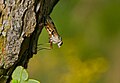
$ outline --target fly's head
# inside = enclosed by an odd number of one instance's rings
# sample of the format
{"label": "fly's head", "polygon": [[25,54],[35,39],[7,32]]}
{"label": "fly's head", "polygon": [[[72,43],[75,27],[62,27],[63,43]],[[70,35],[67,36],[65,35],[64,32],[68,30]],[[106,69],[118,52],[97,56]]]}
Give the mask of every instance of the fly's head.
{"label": "fly's head", "polygon": [[62,44],[63,44],[62,39],[59,35],[55,34],[51,34],[50,38],[50,42],[54,43],[52,44],[57,44],[59,48],[60,48]]}

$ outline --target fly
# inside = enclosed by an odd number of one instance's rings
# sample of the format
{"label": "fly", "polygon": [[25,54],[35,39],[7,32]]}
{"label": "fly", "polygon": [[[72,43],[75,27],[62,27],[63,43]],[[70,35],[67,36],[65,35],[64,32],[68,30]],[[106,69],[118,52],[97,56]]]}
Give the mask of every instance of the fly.
{"label": "fly", "polygon": [[63,43],[62,39],[58,33],[56,28],[50,16],[47,16],[45,22],[45,27],[49,35],[49,38],[50,48],[52,48],[52,44],[57,44],[59,48],[60,48]]}

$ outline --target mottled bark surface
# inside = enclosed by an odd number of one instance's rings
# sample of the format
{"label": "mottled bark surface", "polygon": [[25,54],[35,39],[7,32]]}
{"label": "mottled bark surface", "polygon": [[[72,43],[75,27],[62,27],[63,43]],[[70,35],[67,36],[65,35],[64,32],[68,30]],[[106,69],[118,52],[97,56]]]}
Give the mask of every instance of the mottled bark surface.
{"label": "mottled bark surface", "polygon": [[14,70],[17,67],[15,66],[21,65],[25,68],[27,68],[27,64],[29,60],[33,55],[37,53],[37,44],[38,38],[45,24],[46,17],[49,16],[52,11],[54,6],[55,6],[58,1],[59,0],[0,0],[0,83],[9,83],[11,78],[11,75]]}

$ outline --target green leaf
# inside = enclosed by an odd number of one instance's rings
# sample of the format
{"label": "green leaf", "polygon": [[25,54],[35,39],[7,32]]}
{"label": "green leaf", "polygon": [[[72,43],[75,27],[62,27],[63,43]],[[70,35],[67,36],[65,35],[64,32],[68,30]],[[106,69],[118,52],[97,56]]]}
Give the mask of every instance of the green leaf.
{"label": "green leaf", "polygon": [[39,81],[32,79],[28,79],[27,83],[41,83]]}
{"label": "green leaf", "polygon": [[12,80],[11,83],[18,83],[18,80]]}
{"label": "green leaf", "polygon": [[14,71],[12,75],[12,83],[41,83],[39,81],[32,79],[28,79],[28,74],[26,70],[21,66],[18,66]]}
{"label": "green leaf", "polygon": [[28,78],[28,74],[26,70],[21,66],[18,66],[14,71],[12,75],[12,79],[17,80],[18,80],[18,82],[22,81],[23,80],[27,80]]}
{"label": "green leaf", "polygon": [[14,71],[12,75],[12,79],[20,81],[20,79],[23,68],[22,66],[18,66]]}
{"label": "green leaf", "polygon": [[27,81],[21,80],[20,83],[27,83]]}
{"label": "green leaf", "polygon": [[28,78],[28,74],[26,70],[24,69],[23,69],[21,77],[21,80],[27,80]]}

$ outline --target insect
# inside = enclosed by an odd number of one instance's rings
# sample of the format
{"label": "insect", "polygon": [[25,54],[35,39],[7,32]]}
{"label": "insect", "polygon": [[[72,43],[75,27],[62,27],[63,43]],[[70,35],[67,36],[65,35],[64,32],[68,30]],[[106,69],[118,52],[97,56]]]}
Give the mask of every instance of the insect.
{"label": "insect", "polygon": [[47,16],[45,22],[45,27],[49,35],[49,38],[50,48],[52,48],[52,44],[57,44],[59,48],[60,48],[63,43],[62,39],[58,33],[56,28],[50,16]]}

